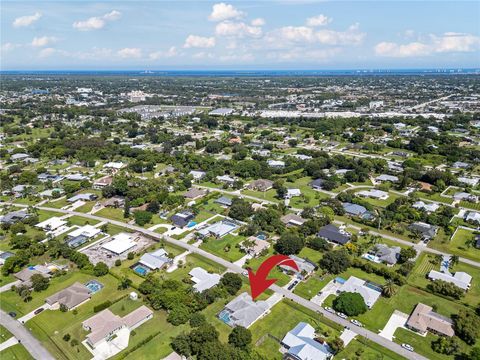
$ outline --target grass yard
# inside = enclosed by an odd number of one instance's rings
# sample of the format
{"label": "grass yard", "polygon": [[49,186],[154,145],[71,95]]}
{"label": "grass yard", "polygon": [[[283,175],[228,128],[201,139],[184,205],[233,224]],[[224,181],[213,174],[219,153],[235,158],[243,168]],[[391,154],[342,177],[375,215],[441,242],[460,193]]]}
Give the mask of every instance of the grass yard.
{"label": "grass yard", "polygon": [[296,208],[302,208],[308,206],[317,206],[320,200],[329,198],[329,195],[315,190],[311,188],[309,184],[313,179],[309,177],[304,177],[299,179],[292,183],[288,182],[284,185],[288,188],[299,188],[303,196],[304,197],[296,197],[292,198],[289,205]]}
{"label": "grass yard", "polygon": [[89,213],[93,208],[96,202],[94,201],[91,201],[87,202],[83,205],[74,210],[74,211],[85,213]]}
{"label": "grass yard", "polygon": [[320,276],[316,274],[310,276],[304,283],[303,281],[294,288],[294,293],[304,298],[309,300],[323,289],[334,277],[334,275],[328,275]]}
{"label": "grass yard", "polygon": [[39,222],[42,222],[52,217],[56,216],[58,217],[64,215],[64,214],[52,211],[42,210],[38,210],[38,214]]}
{"label": "grass yard", "polygon": [[191,279],[188,274],[192,269],[196,267],[200,267],[204,269],[209,272],[214,272],[220,274],[222,274],[226,269],[222,266],[211,261],[197,254],[191,254],[186,257],[185,262],[182,267],[170,273],[163,272],[161,276],[170,279],[178,280],[180,281],[185,278]]}
{"label": "grass yard", "polygon": [[256,345],[257,351],[263,356],[268,359],[282,359],[282,354],[279,352],[280,344],[268,337],[268,334],[272,335],[278,339],[282,340],[286,333],[291,330],[300,322],[306,322],[313,326],[313,327],[329,334],[329,339],[339,335],[340,331],[340,327],[324,318],[320,315],[314,312],[289,301],[283,300],[274,306],[268,315],[254,323],[250,328],[252,335],[252,343]]}
{"label": "grass yard", "polygon": [[275,189],[271,189],[265,192],[249,190],[245,189],[246,190],[242,190],[242,194],[262,199],[269,201],[276,202],[280,202],[280,201],[276,196],[277,194]]}
{"label": "grass yard", "polygon": [[0,325],[0,343],[2,343],[7,340],[13,336],[6,328]]}
{"label": "grass yard", "polygon": [[99,223],[99,221],[91,219],[89,219],[74,215],[68,218],[67,219],[70,224],[73,225],[83,226],[87,224],[91,225],[95,225]]}
{"label": "grass yard", "polygon": [[299,257],[307,259],[317,264],[323,256],[323,253],[319,251],[306,247],[304,247],[300,252],[298,255]]}
{"label": "grass yard", "polygon": [[108,218],[114,220],[120,221],[124,221],[126,220],[123,215],[124,214],[124,210],[119,208],[105,208],[95,213],[96,216]]}
{"label": "grass yard", "polygon": [[405,358],[393,352],[386,348],[380,346],[373,342],[363,338],[358,339],[356,338],[349,343],[345,349],[336,355],[336,358],[348,360],[401,360]]}
{"label": "grass yard", "polygon": [[[234,262],[245,256],[245,253],[241,252],[237,245],[246,239],[242,236],[236,236],[228,234],[223,237],[219,239],[212,238],[208,238],[207,243],[203,242],[200,246],[200,248],[211,253],[231,262]],[[231,246],[227,252],[228,246]]]}
{"label": "grass yard", "polygon": [[[285,285],[290,281],[290,277],[286,274],[281,271],[277,265],[271,272],[270,270],[270,274],[268,278],[273,279],[278,279],[277,283],[275,284],[279,286],[283,286]],[[267,258],[273,255],[273,251],[272,247],[270,247],[267,255],[249,260],[248,263],[245,264],[244,268],[250,267],[254,271],[256,272],[261,263]]]}
{"label": "grass yard", "polygon": [[429,243],[430,247],[449,253],[463,257],[468,258],[475,261],[480,261],[480,249],[478,249],[473,246],[474,232],[459,227],[450,240],[444,239],[443,241],[437,237],[437,238]]}
{"label": "grass yard", "polygon": [[28,360],[32,359],[33,360],[33,358],[28,352],[23,345],[19,344],[16,344],[0,352],[0,358],[3,360]]}

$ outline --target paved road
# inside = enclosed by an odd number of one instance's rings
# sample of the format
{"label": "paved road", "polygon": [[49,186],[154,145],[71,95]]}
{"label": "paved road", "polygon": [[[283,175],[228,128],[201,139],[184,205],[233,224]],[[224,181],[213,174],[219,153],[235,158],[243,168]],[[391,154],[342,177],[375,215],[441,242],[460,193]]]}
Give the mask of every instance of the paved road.
{"label": "paved road", "polygon": [[[416,353],[407,351],[399,345],[388,340],[369,330],[353,325],[348,321],[326,311],[321,307],[295,294],[288,290],[273,284],[270,288],[275,292],[307,308],[322,314],[327,318],[343,326],[347,326],[354,332],[403,356],[408,359],[417,360],[427,360],[426,358]],[[233,272],[243,274],[246,270],[221,258],[189,244],[135,225],[128,224],[118,221],[105,218],[90,214],[86,214],[74,211],[58,209],[46,207],[39,207],[35,206],[37,209],[49,211],[53,211],[80,216],[94,220],[103,221],[145,234],[153,238],[162,239],[173,244],[184,248],[192,253],[196,253],[206,258],[223,266]],[[28,205],[17,205],[21,207],[28,207]],[[18,322],[14,322],[21,326]]]}
{"label": "paved road", "polygon": [[12,318],[6,313],[2,310],[0,310],[0,324],[9,330],[16,338],[20,340],[22,344],[34,359],[39,360],[55,360],[53,356],[43,346],[21,323],[16,320]]}

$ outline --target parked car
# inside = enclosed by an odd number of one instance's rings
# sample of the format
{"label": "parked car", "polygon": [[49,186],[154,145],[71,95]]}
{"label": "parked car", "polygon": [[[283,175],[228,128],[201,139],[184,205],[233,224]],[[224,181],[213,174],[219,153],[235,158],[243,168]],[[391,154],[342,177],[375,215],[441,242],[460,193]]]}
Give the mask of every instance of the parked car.
{"label": "parked car", "polygon": [[288,286],[288,290],[292,290],[298,283],[298,281],[294,281],[293,283]]}
{"label": "parked car", "polygon": [[334,313],[336,312],[331,308],[329,307],[324,307],[324,308],[327,312]]}
{"label": "parked car", "polygon": [[339,312],[335,313],[338,314],[336,315],[344,319],[348,319],[348,316],[346,314]]}
{"label": "parked car", "polygon": [[44,310],[43,306],[42,308],[39,308],[34,311],[35,316],[36,315],[40,313]]}
{"label": "parked car", "polygon": [[363,327],[363,324],[357,320],[355,319],[351,319],[350,322],[355,325],[361,327]]}
{"label": "parked car", "polygon": [[411,345],[404,343],[402,343],[401,346],[405,349],[412,352],[414,351],[414,349]]}
{"label": "parked car", "polygon": [[16,313],[12,311],[13,312],[10,312],[8,313],[10,317],[14,318],[18,315]]}

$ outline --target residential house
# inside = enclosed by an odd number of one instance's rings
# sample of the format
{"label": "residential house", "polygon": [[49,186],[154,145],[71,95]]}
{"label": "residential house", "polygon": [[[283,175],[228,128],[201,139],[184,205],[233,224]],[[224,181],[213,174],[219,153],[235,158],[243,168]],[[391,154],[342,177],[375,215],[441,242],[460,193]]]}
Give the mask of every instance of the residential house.
{"label": "residential house", "polygon": [[273,181],[265,179],[259,179],[250,183],[247,187],[247,188],[251,190],[262,191],[266,191],[272,188],[273,186]]}
{"label": "residential house", "polygon": [[225,196],[221,196],[221,197],[215,200],[214,202],[222,206],[226,207],[230,207],[232,204],[232,198]]}
{"label": "residential house", "polygon": [[300,226],[304,224],[307,220],[298,215],[290,213],[283,216],[282,216],[280,220],[287,226]]}
{"label": "residential house", "polygon": [[293,260],[294,260],[297,265],[299,269],[299,271],[297,271],[288,266],[283,265],[279,265],[279,266],[283,271],[287,272],[291,272],[293,271],[298,278],[302,279],[307,277],[314,272],[317,267],[317,265],[311,261],[310,260],[301,258],[295,255],[290,255],[289,257]]}
{"label": "residential house", "polygon": [[300,322],[295,328],[289,331],[281,341],[282,346],[287,350],[283,358],[286,360],[328,360],[333,358],[333,353],[332,351],[326,342],[320,342],[316,340],[315,329],[309,324],[302,322]]}
{"label": "residential house", "polygon": [[272,167],[273,168],[281,169],[285,167],[285,163],[284,161],[276,160],[268,160],[267,162],[268,166]]}
{"label": "residential house", "polygon": [[318,178],[310,182],[310,185],[313,189],[317,190],[321,190],[324,182],[325,180],[321,178]]}
{"label": "residential house", "polygon": [[467,292],[471,285],[472,276],[464,272],[457,272],[454,274],[447,272],[440,272],[435,270],[431,270],[427,275],[429,279],[433,281],[437,280],[441,280],[446,282],[451,283]]}
{"label": "residential house", "polygon": [[230,233],[238,228],[238,225],[234,222],[230,220],[226,219],[221,221],[220,221],[213,224],[205,228],[198,231],[200,235],[200,236],[205,237],[212,236],[216,238],[221,238],[226,235]]}
{"label": "residential house", "polygon": [[381,200],[387,200],[389,196],[389,195],[387,192],[375,189],[371,189],[367,190],[363,190],[356,193],[356,194],[360,196],[365,197]]}
{"label": "residential house", "polygon": [[342,203],[342,205],[347,216],[358,217],[364,219],[370,220],[374,218],[374,215],[370,212],[363,206],[356,204],[345,202],[346,203]]}
{"label": "residential house", "polygon": [[270,247],[270,243],[267,241],[254,236],[250,236],[246,241],[242,242],[239,244],[240,248],[246,252],[248,254],[255,257],[260,255],[264,251]]}
{"label": "residential house", "polygon": [[296,188],[291,188],[287,189],[287,192],[285,196],[286,199],[291,199],[289,198],[301,196],[301,192],[300,189]]}
{"label": "residential house", "polygon": [[102,177],[94,181],[92,187],[93,189],[97,189],[99,190],[103,189],[103,188],[111,185],[113,181],[113,177],[111,175],[107,175],[107,176]]}
{"label": "residential house", "polygon": [[419,233],[423,241],[424,240],[430,240],[434,238],[435,237],[438,230],[438,226],[436,226],[421,222],[415,222],[408,227],[409,230],[414,233]]}
{"label": "residential house", "polygon": [[2,216],[0,216],[0,224],[7,224],[11,225],[24,220],[30,217],[31,215],[24,210],[20,210],[16,211],[10,212]]}
{"label": "residential house", "polygon": [[480,212],[473,211],[469,211],[465,213],[464,218],[466,222],[470,221],[475,222],[479,224],[480,224]]}
{"label": "residential house", "polygon": [[204,268],[196,267],[189,272],[191,279],[194,283],[193,287],[197,292],[201,292],[205,290],[209,289],[215,286],[220,282],[221,276],[215,273],[210,273],[203,269]]}
{"label": "residential house", "polygon": [[[340,287],[339,292],[351,292],[360,294],[368,308],[372,307],[381,295],[381,289],[379,286],[358,278],[354,276],[350,276],[347,280],[343,282],[342,286]],[[337,278],[336,281],[342,283],[343,279]]]}
{"label": "residential house", "polygon": [[385,263],[389,265],[395,265],[399,259],[401,248],[397,246],[390,247],[386,245],[382,244],[377,244],[374,248],[373,253],[380,261]]}
{"label": "residential house", "polygon": [[345,231],[340,229],[336,226],[332,224],[328,224],[321,228],[317,234],[317,236],[326,240],[337,244],[344,245],[350,241],[350,234]]}
{"label": "residential house", "polygon": [[192,200],[194,200],[198,199],[206,195],[207,191],[206,190],[192,187],[186,192],[182,195],[187,199]]}
{"label": "residential house", "polygon": [[54,216],[46,220],[35,225],[35,227],[39,228],[45,231],[52,231],[57,229],[66,224],[67,224],[67,221],[63,220],[58,217]]}
{"label": "residential house", "polygon": [[63,305],[69,310],[71,310],[79,306],[87,301],[91,299],[91,292],[89,288],[79,282],[75,282],[75,283],[64,289],[50,296],[45,299],[46,303],[50,305],[53,308],[57,308]]}
{"label": "residential house", "polygon": [[96,236],[101,233],[100,229],[93,226],[87,224],[71,232],[67,236],[69,237],[65,241],[71,248],[75,248],[87,242],[92,239]]}
{"label": "residential house", "polygon": [[0,265],[3,265],[8,258],[14,256],[15,254],[11,252],[7,251],[0,251]]}
{"label": "residential house", "polygon": [[103,206],[105,207],[109,207],[118,208],[123,207],[125,203],[125,199],[123,197],[117,196],[115,196],[104,200],[103,202]]}
{"label": "residential house", "polygon": [[399,178],[396,176],[394,176],[386,174],[383,174],[379,176],[375,179],[375,181],[380,182],[391,182],[395,183],[399,181]]}
{"label": "residential house", "polygon": [[82,194],[77,194],[73,196],[66,200],[70,203],[73,203],[77,201],[92,201],[97,199],[99,197],[95,194],[91,193],[80,193]]}
{"label": "residential house", "polygon": [[195,216],[192,212],[188,211],[183,211],[175,214],[171,217],[171,220],[174,225],[180,228],[182,228],[186,226],[193,220]]}
{"label": "residential house", "polygon": [[464,192],[458,192],[453,195],[453,198],[458,201],[466,201],[475,203],[478,202],[478,196],[474,195]]}
{"label": "residential house", "polygon": [[189,172],[189,175],[191,175],[195,181],[199,181],[200,180],[206,176],[206,172],[198,170],[193,170]]}
{"label": "residential house", "polygon": [[253,301],[251,297],[247,292],[243,292],[227,304],[223,310],[218,314],[218,318],[231,327],[240,326],[247,328],[250,326],[269,310],[269,304],[265,301]]}
{"label": "residential house", "polygon": [[111,240],[107,242],[102,244],[100,247],[111,252],[116,255],[120,255],[133,248],[137,245],[137,242],[140,237],[140,233],[127,233],[121,232],[111,237]]}
{"label": "residential house", "polygon": [[424,335],[429,331],[436,334],[450,337],[454,336],[453,324],[452,320],[437,313],[433,311],[432,307],[421,303],[418,303],[406,322],[406,327],[423,335]]}
{"label": "residential house", "polygon": [[223,175],[221,176],[217,176],[216,179],[221,182],[230,186],[231,186],[235,183],[236,179],[228,175]]}
{"label": "residential house", "polygon": [[142,265],[147,267],[151,271],[162,269],[168,267],[173,264],[173,260],[168,256],[168,252],[162,248],[155,251],[148,253],[143,254],[140,259],[138,263]]}
{"label": "residential house", "polygon": [[414,208],[423,210],[429,213],[431,213],[437,211],[440,207],[440,205],[436,203],[427,203],[421,200],[416,202],[411,206]]}

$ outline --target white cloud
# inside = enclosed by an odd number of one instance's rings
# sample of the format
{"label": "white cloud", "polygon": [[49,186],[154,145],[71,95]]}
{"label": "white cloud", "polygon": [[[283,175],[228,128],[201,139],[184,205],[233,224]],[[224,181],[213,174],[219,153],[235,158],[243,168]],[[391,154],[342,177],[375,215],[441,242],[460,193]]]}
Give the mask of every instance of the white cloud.
{"label": "white cloud", "polygon": [[324,26],[328,24],[332,21],[332,19],[322,14],[320,14],[320,15],[308,18],[306,22],[307,26],[314,27],[320,26]]}
{"label": "white cloud", "polygon": [[259,27],[265,25],[265,20],[262,18],[256,18],[251,21],[251,25],[257,27]]}
{"label": "white cloud", "polygon": [[86,20],[82,21],[77,21],[72,24],[74,28],[80,31],[86,31],[97,30],[101,29],[105,26],[108,21],[113,21],[118,20],[121,16],[121,12],[114,10],[110,11],[112,12],[107,13],[100,17],[91,17]]}
{"label": "white cloud", "polygon": [[205,37],[194,35],[189,35],[185,41],[184,48],[210,48],[214,47],[216,42],[214,37]]}
{"label": "white cloud", "polygon": [[31,43],[32,46],[35,47],[41,47],[46,46],[53,43],[57,41],[57,38],[55,37],[43,36],[41,37],[34,37]]}
{"label": "white cloud", "polygon": [[254,37],[260,37],[262,34],[262,28],[257,26],[251,26],[246,24],[242,22],[237,22],[225,21],[218,24],[215,29],[216,36],[245,37],[243,36]]}
{"label": "white cloud", "polygon": [[140,58],[142,57],[142,53],[141,49],[137,48],[124,48],[118,51],[117,50],[117,55],[124,59],[131,58]]}
{"label": "white cloud", "polygon": [[429,38],[430,42],[422,42],[418,41],[405,44],[400,44],[392,42],[379,42],[374,48],[375,54],[379,56],[392,57],[414,57],[431,55],[435,53],[466,52],[474,51],[480,48],[480,37],[469,34],[448,32],[439,36],[431,34]]}
{"label": "white cloud", "polygon": [[198,52],[193,55],[192,58],[197,59],[213,59],[214,57],[215,56],[211,53],[205,52]]}
{"label": "white cloud", "polygon": [[152,60],[157,60],[163,58],[169,58],[174,57],[179,54],[178,53],[177,49],[175,46],[171,46],[167,51],[161,51],[153,52],[149,54],[149,58]]}
{"label": "white cloud", "polygon": [[219,57],[219,60],[223,62],[249,62],[254,61],[255,58],[253,54],[249,53],[244,53],[246,54],[231,54],[223,55]]}
{"label": "white cloud", "polygon": [[341,48],[315,49],[294,48],[286,51],[279,51],[270,53],[269,56],[271,59],[275,59],[281,62],[289,62],[297,60],[314,61],[318,62],[319,61],[325,62],[330,60],[341,52]]}
{"label": "white cloud", "polygon": [[40,51],[38,56],[41,58],[46,58],[52,56],[57,53],[57,50],[53,48],[49,47],[50,48],[45,48]]}
{"label": "white cloud", "polygon": [[24,27],[29,26],[40,19],[43,15],[39,12],[37,12],[32,15],[30,15],[19,17],[14,20],[13,25],[15,27]]}
{"label": "white cloud", "polygon": [[1,48],[1,52],[8,52],[22,46],[20,44],[16,44],[9,42],[2,44]]}
{"label": "white cloud", "polygon": [[236,19],[241,17],[245,15],[244,14],[243,12],[237,9],[232,5],[224,3],[218,3],[213,5],[212,12],[209,16],[209,20],[214,21],[222,21],[230,19]]}

